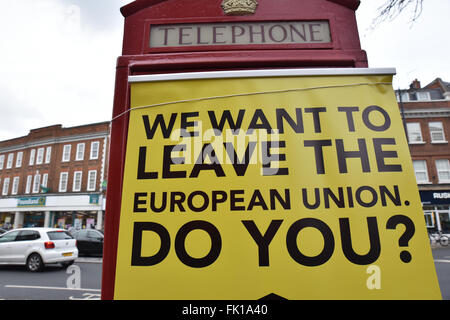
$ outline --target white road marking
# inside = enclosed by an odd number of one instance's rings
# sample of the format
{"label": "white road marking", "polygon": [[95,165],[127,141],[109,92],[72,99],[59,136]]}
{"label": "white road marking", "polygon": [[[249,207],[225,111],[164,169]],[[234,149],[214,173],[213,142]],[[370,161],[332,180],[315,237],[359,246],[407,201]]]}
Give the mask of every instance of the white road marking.
{"label": "white road marking", "polygon": [[101,296],[100,294],[84,293],[83,294],[84,298],[80,298],[72,296],[69,297],[69,300],[100,300]]}
{"label": "white road marking", "polygon": [[10,288],[15,288],[34,289],[38,289],[57,290],[62,290],[81,291],[90,291],[101,292],[101,289],[94,289],[80,288],[76,288],[58,287],[38,286],[33,286],[15,285],[6,285],[3,287]]}
{"label": "white road marking", "polygon": [[450,263],[450,260],[440,259],[436,259],[433,261],[437,262],[448,263]]}

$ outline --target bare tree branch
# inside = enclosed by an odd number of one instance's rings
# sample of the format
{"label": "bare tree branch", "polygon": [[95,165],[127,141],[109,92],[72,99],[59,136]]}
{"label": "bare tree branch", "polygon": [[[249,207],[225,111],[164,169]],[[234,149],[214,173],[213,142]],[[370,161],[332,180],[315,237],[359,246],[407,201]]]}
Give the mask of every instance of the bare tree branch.
{"label": "bare tree branch", "polygon": [[396,18],[399,14],[403,12],[405,8],[410,7],[414,7],[412,14],[412,18],[410,22],[413,23],[419,18],[422,12],[423,8],[423,0],[387,0],[382,6],[378,8],[379,15],[376,17],[372,23],[372,26],[375,26],[382,22],[387,21],[385,20],[391,21]]}

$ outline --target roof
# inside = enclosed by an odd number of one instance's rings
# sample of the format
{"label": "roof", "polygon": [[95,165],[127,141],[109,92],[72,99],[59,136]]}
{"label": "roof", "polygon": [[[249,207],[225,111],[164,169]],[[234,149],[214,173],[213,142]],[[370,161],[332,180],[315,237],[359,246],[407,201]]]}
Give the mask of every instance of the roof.
{"label": "roof", "polygon": [[[110,121],[106,121],[100,122],[86,124],[70,127],[64,127],[60,124],[53,125],[39,128],[30,129],[28,135],[22,136],[17,137],[5,140],[0,140],[0,148],[17,144],[27,141],[37,141],[51,137],[63,137],[78,136],[81,134],[87,134],[91,132],[109,132],[109,128],[105,130],[88,131],[89,127],[94,129],[103,127],[110,124]],[[86,131],[81,132],[77,132],[81,129]]]}
{"label": "roof", "polygon": [[20,231],[25,230],[40,231],[44,232],[55,231],[62,232],[67,231],[67,230],[59,228],[43,227],[28,227],[26,228],[20,228],[8,230],[8,232],[13,231]]}
{"label": "roof", "polygon": [[442,80],[442,79],[438,77],[430,83],[423,88],[426,89],[435,89],[439,88],[440,89],[444,92],[450,92],[450,82],[446,82]]}
{"label": "roof", "polygon": [[[160,3],[169,0],[137,0],[122,7],[120,10],[123,16],[127,17],[133,14],[146,8]],[[324,0],[331,2],[344,6],[352,10],[356,10],[360,4],[360,0]],[[177,0],[180,1],[187,1],[185,0]],[[312,1],[318,1],[316,0],[309,0]]]}

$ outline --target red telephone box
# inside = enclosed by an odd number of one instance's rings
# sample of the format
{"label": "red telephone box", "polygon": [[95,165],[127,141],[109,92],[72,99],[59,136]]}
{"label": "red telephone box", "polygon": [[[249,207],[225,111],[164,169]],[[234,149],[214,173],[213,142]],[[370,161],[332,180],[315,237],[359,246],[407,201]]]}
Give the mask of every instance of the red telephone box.
{"label": "red telephone box", "polygon": [[365,52],[361,50],[355,15],[360,0],[198,0],[194,1],[180,0],[137,0],[121,8],[125,21],[122,56],[118,58],[117,63],[111,141],[108,189],[107,194],[102,289],[102,299],[113,299],[123,176],[129,114],[129,76],[168,73],[231,70],[293,68],[348,68],[367,67],[367,58]]}

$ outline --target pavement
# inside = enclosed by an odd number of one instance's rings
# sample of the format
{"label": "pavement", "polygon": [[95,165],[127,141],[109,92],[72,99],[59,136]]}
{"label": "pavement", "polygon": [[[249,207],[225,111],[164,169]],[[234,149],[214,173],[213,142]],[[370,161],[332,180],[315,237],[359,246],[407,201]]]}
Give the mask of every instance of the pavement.
{"label": "pavement", "polygon": [[102,261],[102,257],[89,257],[81,256],[83,257],[78,257],[75,261],[75,263],[100,263],[101,265]]}

